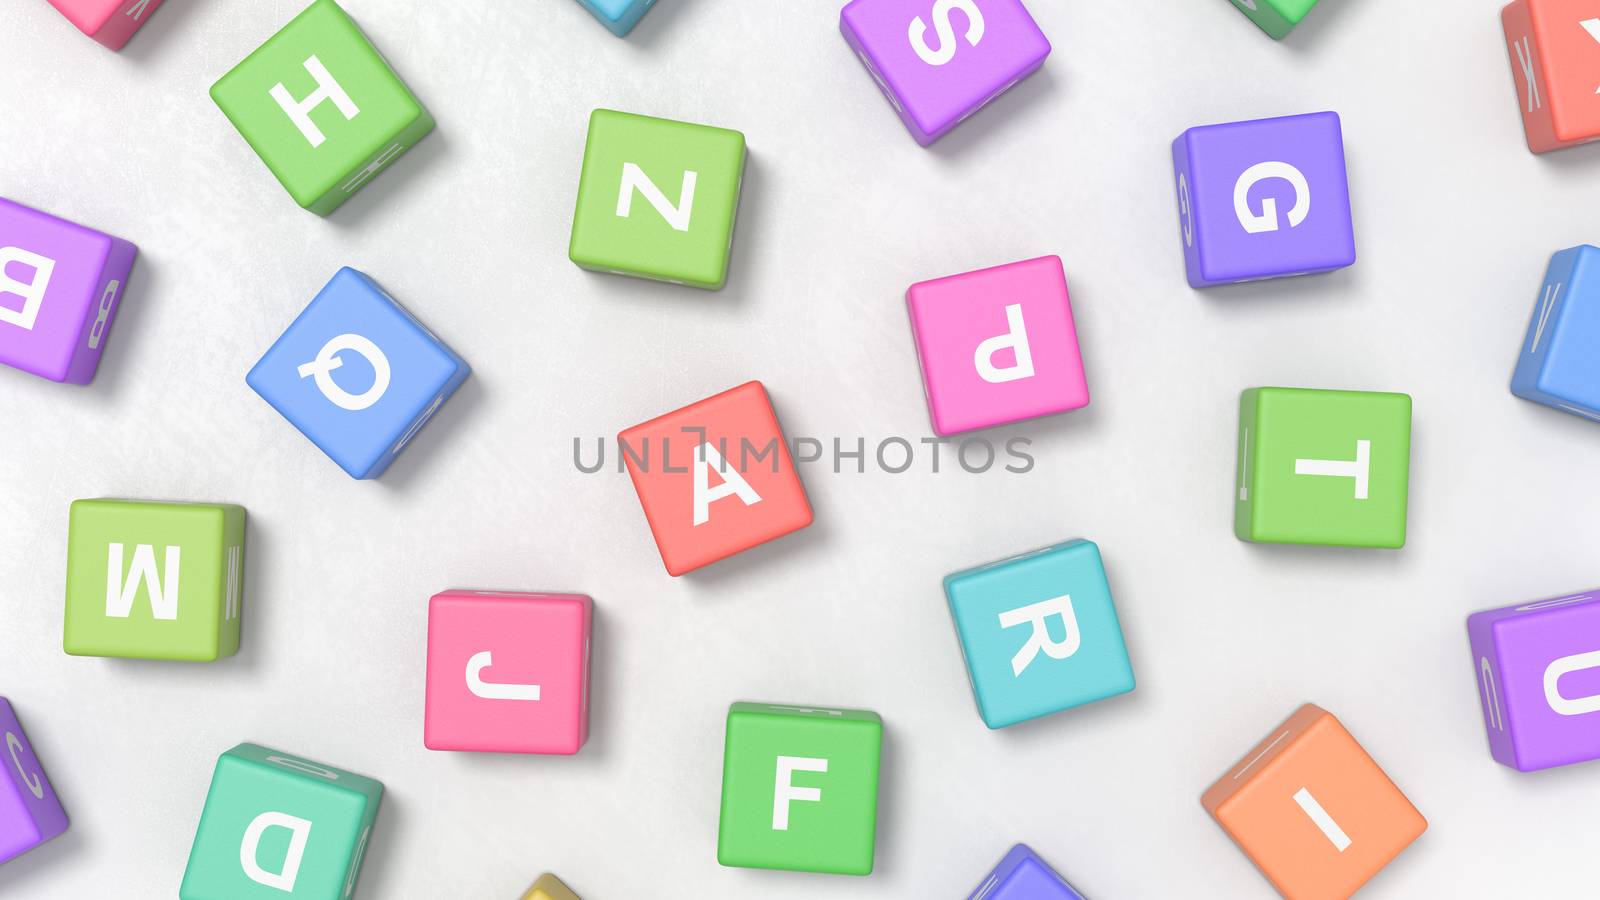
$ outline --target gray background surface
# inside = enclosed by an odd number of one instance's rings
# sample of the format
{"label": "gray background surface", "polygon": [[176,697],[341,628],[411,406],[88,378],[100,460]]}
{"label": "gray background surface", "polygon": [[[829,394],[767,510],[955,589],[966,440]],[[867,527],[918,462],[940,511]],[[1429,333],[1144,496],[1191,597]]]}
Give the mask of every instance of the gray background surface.
{"label": "gray background surface", "polygon": [[[928,151],[914,144],[838,34],[836,1],[663,0],[628,41],[615,40],[574,3],[347,0],[346,6],[437,118],[440,129],[327,221],[297,209],[206,96],[208,85],[300,10],[300,0],[170,0],[121,55],[84,39],[41,0],[8,3],[0,38],[0,194],[136,241],[142,251],[95,384],[79,389],[0,369],[0,690],[14,701],[74,822],[67,836],[0,868],[0,895],[23,897],[174,897],[216,755],[246,739],[381,778],[388,790],[358,893],[375,898],[510,898],[552,869],[587,899],[962,897],[1015,840],[1030,842],[1092,898],[1271,897],[1270,888],[1199,807],[1199,792],[1304,700],[1336,713],[1432,822],[1429,831],[1369,888],[1371,897],[1592,897],[1597,765],[1520,776],[1489,759],[1463,625],[1466,613],[1600,583],[1600,426],[1513,399],[1506,385],[1549,253],[1600,237],[1600,146],[1535,158],[1525,149],[1495,2],[1327,0],[1289,40],[1275,44],[1223,1],[1030,3],[1056,50],[1044,69]],[[575,471],[572,437],[594,439],[756,376],[766,382],[790,435],[919,438],[929,429],[901,294],[912,281],[1048,253],[1064,257],[1094,397],[1090,409],[1000,432],[1034,439],[1032,474],[803,472],[818,518],[813,528],[682,580],[665,575],[626,476]],[[243,651],[211,666],[66,657],[60,647],[68,503],[93,496],[233,501],[250,510]],[[1361,261],[1343,273],[1195,293],[1184,284],[1168,145],[1185,126],[1323,109],[1343,114]],[[1247,546],[1230,534],[1238,391],[1260,384],[1408,391],[1416,400],[1410,546],[1394,553]],[[476,373],[379,483],[353,482],[244,386],[248,368],[341,264],[365,269],[469,360]],[[592,740],[575,759],[431,753],[420,743],[426,597],[450,586],[587,591],[598,601]],[[1101,544],[1140,681],[1133,695],[991,734],[977,718],[938,582],[949,571],[1079,535]],[[738,699],[873,708],[887,721],[877,873],[866,880],[720,869],[714,859],[724,714]],[[742,129],[752,150],[728,288],[716,294],[579,271],[565,256],[587,118],[598,105]]]}

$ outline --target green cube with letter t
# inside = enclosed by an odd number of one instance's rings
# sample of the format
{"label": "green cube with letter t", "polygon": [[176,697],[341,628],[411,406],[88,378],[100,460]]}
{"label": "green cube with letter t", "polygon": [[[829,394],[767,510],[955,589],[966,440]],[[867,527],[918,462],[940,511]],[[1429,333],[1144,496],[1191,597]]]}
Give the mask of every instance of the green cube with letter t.
{"label": "green cube with letter t", "polygon": [[211,87],[213,100],[299,205],[320,215],[328,215],[435,127],[433,119],[351,18],[334,0],[317,0]]}
{"label": "green cube with letter t", "polygon": [[737,131],[600,109],[591,115],[569,250],[571,260],[585,269],[646,278],[717,290],[725,284],[746,155],[745,137]]}
{"label": "green cube with letter t", "polygon": [[198,661],[210,661],[234,654],[238,649],[244,572],[245,509],[236,505],[94,499],[74,501],[70,511],[63,648],[70,655]]}
{"label": "green cube with letter t", "polygon": [[1406,541],[1412,405],[1406,394],[1264,387],[1242,392],[1234,531],[1241,540],[1257,542],[1400,549]]}
{"label": "green cube with letter t", "polygon": [[876,712],[747,703],[734,703],[727,716],[718,857],[723,866],[859,875],[871,874],[874,862],[879,774],[883,726]]}
{"label": "green cube with letter t", "polygon": [[246,742],[224,753],[217,762],[179,891],[179,900],[344,900],[353,894],[384,791],[379,781]]}
{"label": "green cube with letter t", "polygon": [[1274,39],[1281,39],[1287,36],[1317,4],[1318,0],[1233,0],[1234,4],[1261,29]]}

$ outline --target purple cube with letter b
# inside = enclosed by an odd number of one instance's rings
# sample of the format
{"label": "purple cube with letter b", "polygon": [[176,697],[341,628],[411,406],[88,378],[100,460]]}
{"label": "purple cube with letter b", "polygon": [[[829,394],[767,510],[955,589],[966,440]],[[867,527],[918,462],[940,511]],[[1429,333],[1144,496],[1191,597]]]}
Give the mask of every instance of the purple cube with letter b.
{"label": "purple cube with letter b", "polygon": [[1015,845],[995,868],[969,896],[968,900],[1085,900],[1066,881],[1025,844]]}
{"label": "purple cube with letter b", "polygon": [[1352,265],[1357,259],[1340,118],[1334,111],[1308,114],[1190,128],[1174,141],[1173,152],[1180,223],[1188,281],[1194,288],[1331,271]]}
{"label": "purple cube with letter b", "polygon": [[95,375],[108,331],[137,252],[134,244],[22,205],[0,197],[0,363],[55,381],[87,385]]}
{"label": "purple cube with letter b", "polygon": [[8,700],[0,696],[0,764],[6,772],[0,778],[0,864],[63,833],[68,827],[67,817],[46,776]]}
{"label": "purple cube with letter b", "polygon": [[1471,614],[1468,627],[1480,698],[1493,757],[1501,763],[1524,772],[1600,759],[1600,590]]}
{"label": "purple cube with letter b", "polygon": [[840,26],[844,37],[879,85],[919,144],[929,145],[1037,69],[1050,53],[1051,45],[1020,0],[852,0],[841,11]]}

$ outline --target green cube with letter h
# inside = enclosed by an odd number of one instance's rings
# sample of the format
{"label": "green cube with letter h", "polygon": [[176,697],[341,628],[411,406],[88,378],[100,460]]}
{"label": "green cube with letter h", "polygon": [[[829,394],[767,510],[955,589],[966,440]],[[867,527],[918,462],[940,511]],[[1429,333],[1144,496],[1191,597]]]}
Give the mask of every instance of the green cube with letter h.
{"label": "green cube with letter h", "polygon": [[1412,399],[1406,394],[1266,387],[1247,390],[1241,395],[1235,531],[1240,540],[1255,542],[1398,549],[1406,541],[1412,409]]}
{"label": "green cube with letter h", "polygon": [[433,119],[354,22],[333,0],[318,0],[213,85],[210,92],[215,102],[299,205],[320,215],[328,215],[435,127]]}
{"label": "green cube with letter h", "polygon": [[179,892],[180,900],[341,900],[353,894],[384,789],[376,780],[247,743],[227,751],[218,760]]}
{"label": "green cube with letter h", "polygon": [[858,875],[870,875],[874,864],[876,821],[883,724],[876,712],[749,703],[735,703],[728,712],[717,857],[722,866]]}
{"label": "green cube with letter h", "polygon": [[197,661],[212,661],[235,653],[239,645],[244,572],[245,510],[236,505],[94,499],[74,501],[70,510],[63,649],[70,655]]}

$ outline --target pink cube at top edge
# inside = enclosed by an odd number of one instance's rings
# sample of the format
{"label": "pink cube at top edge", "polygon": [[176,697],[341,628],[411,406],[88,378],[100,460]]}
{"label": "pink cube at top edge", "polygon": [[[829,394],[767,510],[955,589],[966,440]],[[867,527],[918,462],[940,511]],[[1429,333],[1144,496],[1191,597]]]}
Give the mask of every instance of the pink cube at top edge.
{"label": "pink cube at top edge", "polygon": [[841,10],[840,30],[920,145],[927,146],[1042,66],[1052,47],[1020,0],[853,0]]}
{"label": "pink cube at top edge", "polygon": [[112,50],[120,50],[160,6],[163,0],[49,0],[53,6],[85,34]]}
{"label": "pink cube at top edge", "polygon": [[88,384],[95,374],[137,252],[132,243],[0,197],[0,363],[58,382]]}
{"label": "pink cube at top edge", "polygon": [[1062,261],[1053,255],[914,284],[907,292],[907,301],[934,433],[946,436],[1081,408],[1090,402]]}
{"label": "pink cube at top edge", "polygon": [[589,649],[592,624],[592,600],[583,595],[461,590],[449,590],[433,596],[429,603],[425,695],[424,745],[435,750],[571,755],[578,752],[588,735]]}

